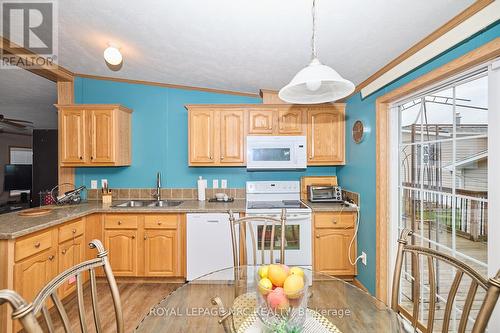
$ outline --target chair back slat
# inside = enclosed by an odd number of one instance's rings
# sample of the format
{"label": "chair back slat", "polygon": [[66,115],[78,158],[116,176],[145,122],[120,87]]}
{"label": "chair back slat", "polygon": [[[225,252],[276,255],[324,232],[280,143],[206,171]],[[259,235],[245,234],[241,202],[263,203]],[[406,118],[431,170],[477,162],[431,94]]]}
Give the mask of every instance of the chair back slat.
{"label": "chair back slat", "polygon": [[457,271],[456,273],[448,294],[444,315],[442,330],[443,333],[447,333],[449,331],[449,327],[451,315],[451,313],[457,292],[464,274],[463,271]]}
{"label": "chair back slat", "polygon": [[413,300],[413,306],[412,323],[414,327],[417,327],[419,314],[420,304],[420,268],[419,259],[417,254],[413,253],[412,256],[412,262],[414,262],[414,269],[415,267],[414,274],[414,278],[412,290]]}
{"label": "chair back slat", "polygon": [[46,306],[44,305],[42,308],[42,314],[44,318],[44,320],[47,326],[49,333],[53,333],[54,331],[54,326],[49,312]]}
{"label": "chair back slat", "polygon": [[76,277],[77,287],[77,295],[78,307],[80,323],[81,332],[83,333],[87,333],[88,331],[86,320],[85,311],[83,292],[83,284],[82,279],[83,281],[82,273],[78,273]]}
{"label": "chair back slat", "polygon": [[[465,332],[474,300],[477,294],[477,289],[482,287],[486,292],[486,296],[483,301],[479,312],[474,321],[472,333],[484,333],[500,293],[500,269],[495,277],[488,280],[470,266],[451,256],[430,248],[412,245],[408,245],[408,239],[412,234],[412,230],[404,229],[398,241],[398,250],[394,272],[391,300],[391,308],[408,319],[414,328],[422,332],[432,332],[434,327],[437,293],[436,284],[437,278],[434,264],[440,261],[450,265],[456,272],[447,297],[442,326],[442,333],[449,331],[451,317],[457,293],[464,276],[468,276],[472,281],[468,290],[463,307],[458,329],[459,333]],[[413,287],[412,285],[413,311],[409,312],[401,306],[399,297],[400,293],[403,263],[405,254],[410,254],[412,259]],[[422,298],[420,284],[421,267],[419,263],[420,257],[427,258],[427,263],[429,290],[429,304],[427,314],[427,325],[423,324],[418,317]]]}
{"label": "chair back slat", "polygon": [[104,248],[99,240],[94,240],[88,244],[91,249],[97,249],[97,258],[80,263],[56,276],[37,294],[32,304],[28,304],[21,296],[14,291],[10,290],[0,290],[0,305],[8,301],[14,309],[12,316],[13,319],[19,319],[27,333],[41,333],[42,331],[36,317],[41,311],[50,333],[55,331],[46,303],[50,298],[54,304],[54,307],[60,318],[63,326],[66,333],[72,333],[71,324],[66,311],[60,299],[57,294],[59,287],[67,282],[69,278],[76,277],[78,310],[81,332],[85,333],[89,330],[86,323],[83,290],[83,277],[86,272],[90,272],[90,285],[95,324],[97,333],[102,332],[102,328],[97,307],[97,297],[95,268],[102,267],[109,285],[114,306],[116,323],[116,330],[113,332],[124,333],[124,328],[123,317],[120,298],[118,288],[107,257],[108,253]]}
{"label": "chair back slat", "polygon": [[434,266],[434,259],[431,257],[427,257],[429,292],[429,309],[427,325],[427,332],[433,332],[434,320],[437,294],[436,283],[436,278]]}
{"label": "chair back slat", "polygon": [[[237,226],[245,233],[240,232],[240,235],[250,234],[253,257],[253,265],[257,265],[257,251],[260,251],[260,264],[274,263],[275,240],[277,236],[276,228],[280,225],[280,258],[279,262],[284,264],[285,260],[285,240],[286,210],[282,210],[280,219],[262,216],[256,217],[247,217],[236,219],[232,211],[228,211],[232,241],[233,259],[234,267],[237,268],[241,267],[239,254],[243,249],[243,253],[248,255],[248,251],[246,239],[239,243],[245,248],[238,250]],[[266,244],[267,234],[270,229],[269,247],[266,249]],[[267,251],[269,251],[269,255],[265,256]],[[257,236],[260,236],[260,242],[259,240]],[[269,263],[267,260],[269,257]],[[259,231],[259,226],[261,230]]]}
{"label": "chair back slat", "polygon": [[478,287],[478,286],[477,282],[473,281],[472,281],[467,294],[462,312],[458,330],[458,333],[464,333],[467,326],[468,321],[470,313],[474,300]]}
{"label": "chair back slat", "polygon": [[97,298],[96,276],[94,268],[89,270],[90,283],[90,287],[91,297],[93,316],[96,332],[96,333],[100,333],[102,332],[102,328],[101,323],[99,312]]}
{"label": "chair back slat", "polygon": [[53,302],[65,329],[65,332],[72,332],[69,318],[59,297],[57,294],[57,290],[55,290],[50,296]]}

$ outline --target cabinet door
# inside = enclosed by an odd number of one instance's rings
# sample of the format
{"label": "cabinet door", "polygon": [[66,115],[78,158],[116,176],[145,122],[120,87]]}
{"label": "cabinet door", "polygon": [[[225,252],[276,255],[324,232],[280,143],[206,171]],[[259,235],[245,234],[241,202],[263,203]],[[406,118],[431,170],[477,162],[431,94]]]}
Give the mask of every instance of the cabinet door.
{"label": "cabinet door", "polygon": [[195,165],[203,165],[215,163],[215,154],[214,150],[215,146],[215,131],[214,127],[215,123],[215,112],[210,109],[201,109],[197,110],[189,110],[189,123],[188,127],[189,135],[189,163]]}
{"label": "cabinet door", "polygon": [[273,128],[276,109],[265,109],[263,110],[248,110],[248,122],[249,126],[248,130],[248,134],[273,134]]}
{"label": "cabinet door", "polygon": [[220,112],[220,155],[219,162],[222,164],[233,164],[231,165],[239,164],[243,165],[245,161],[245,139],[244,132],[245,124],[244,120],[245,116],[244,110],[224,110]]}
{"label": "cabinet door", "polygon": [[105,247],[109,252],[109,261],[114,274],[117,276],[133,276],[137,275],[137,230],[105,230]]}
{"label": "cabinet door", "polygon": [[146,229],[144,232],[144,252],[145,274],[147,276],[180,276],[179,261],[178,234],[177,230],[154,230]]}
{"label": "cabinet door", "polygon": [[23,298],[29,302],[31,302],[41,289],[53,278],[57,275],[58,268],[57,266],[56,249],[51,249],[37,255],[19,262],[14,267],[14,288]]}
{"label": "cabinet door", "polygon": [[343,107],[332,107],[321,109],[308,109],[308,152],[309,156],[308,161],[308,165],[333,165],[344,164],[345,159],[344,156],[345,129],[344,124],[344,114]]}
{"label": "cabinet door", "polygon": [[[355,267],[350,264],[348,257],[348,252],[349,244],[353,236],[353,229],[344,230],[334,229],[315,229],[314,250],[314,270],[317,271],[333,275],[354,275],[356,272]],[[351,257],[353,260],[356,256],[356,244],[354,241],[351,251]]]}
{"label": "cabinet door", "polygon": [[59,111],[59,129],[60,151],[60,155],[61,163],[76,164],[80,164],[86,162],[87,158],[86,156],[85,133],[86,128],[85,119],[85,110],[67,110],[63,109]]}
{"label": "cabinet door", "polygon": [[110,163],[114,162],[115,151],[114,146],[114,114],[113,110],[88,110],[91,129],[90,134],[91,144],[90,163]]}
{"label": "cabinet door", "polygon": [[[85,242],[83,236],[80,236],[73,239],[60,244],[58,248],[59,256],[58,264],[60,273],[84,261],[85,259]],[[75,290],[76,282],[76,278],[71,278],[63,284],[59,289],[60,295],[64,298]]]}
{"label": "cabinet door", "polygon": [[283,109],[278,111],[279,134],[290,135],[304,135],[305,129],[302,109],[293,108],[295,109]]}

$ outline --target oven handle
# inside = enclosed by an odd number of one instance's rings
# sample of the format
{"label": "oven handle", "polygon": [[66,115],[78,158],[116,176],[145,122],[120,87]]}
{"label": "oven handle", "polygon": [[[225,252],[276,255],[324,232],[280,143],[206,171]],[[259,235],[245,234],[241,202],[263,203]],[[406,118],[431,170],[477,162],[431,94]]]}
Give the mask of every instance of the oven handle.
{"label": "oven handle", "polygon": [[[302,216],[287,217],[286,220],[286,222],[295,221],[300,221],[302,220],[307,221],[312,219],[311,215],[307,215],[307,216],[302,215]],[[281,218],[278,216],[270,216],[278,219]],[[267,216],[255,216],[256,218],[260,217],[263,218]],[[247,215],[247,217],[251,217],[251,215]],[[259,222],[258,224],[260,225]]]}

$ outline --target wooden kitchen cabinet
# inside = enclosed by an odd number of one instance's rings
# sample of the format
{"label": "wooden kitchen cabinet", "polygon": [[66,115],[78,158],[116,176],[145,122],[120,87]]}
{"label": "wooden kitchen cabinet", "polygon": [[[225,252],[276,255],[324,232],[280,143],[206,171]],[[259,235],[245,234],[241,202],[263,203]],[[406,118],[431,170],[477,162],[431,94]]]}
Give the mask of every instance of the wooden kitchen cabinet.
{"label": "wooden kitchen cabinet", "polygon": [[278,125],[279,123],[278,132],[279,135],[305,135],[305,123],[303,115],[306,113],[301,108],[293,107],[287,108],[280,108],[278,112]]}
{"label": "wooden kitchen cabinet", "polygon": [[137,230],[124,230],[114,229],[112,230],[105,230],[104,235],[104,245],[109,253],[109,261],[115,276],[136,276],[138,272],[137,254],[138,250],[137,237]]}
{"label": "wooden kitchen cabinet", "polygon": [[215,118],[216,114],[214,110],[210,109],[199,109],[189,112],[188,124],[189,132],[188,138],[189,144],[189,165],[206,165],[215,164],[215,143],[216,133],[215,126],[216,120]]}
{"label": "wooden kitchen cabinet", "polygon": [[[58,264],[58,272],[62,272],[84,261],[85,261],[85,240],[83,235],[82,235],[75,238],[62,243],[58,247],[58,253],[59,257]],[[76,283],[76,279],[66,281],[59,289],[59,293],[61,297],[65,297],[70,294],[75,290]]]}
{"label": "wooden kitchen cabinet", "polygon": [[145,276],[180,276],[180,266],[178,262],[179,258],[178,257],[179,252],[178,245],[178,234],[177,230],[163,230],[156,229],[152,230],[145,230],[144,235],[144,270]]}
{"label": "wooden kitchen cabinet", "polygon": [[245,114],[244,110],[220,110],[220,151],[219,164],[224,165],[244,165],[245,159],[245,139],[244,135],[245,131]]}
{"label": "wooden kitchen cabinet", "polygon": [[[348,277],[353,277],[357,274],[356,266],[351,265],[349,261],[349,246],[354,234],[355,212],[315,212],[313,216],[314,221],[313,246],[313,270],[326,273],[330,275]],[[351,259],[354,260],[357,256],[356,239],[351,248]]]}
{"label": "wooden kitchen cabinet", "polygon": [[59,146],[61,166],[73,167],[82,166],[125,166],[131,163],[131,110],[120,105],[73,104],[71,105],[56,105],[59,111]]}
{"label": "wooden kitchen cabinet", "polygon": [[342,103],[331,106],[308,107],[307,114],[307,135],[308,157],[308,165],[338,165],[345,164],[345,122],[344,117],[345,107]]}
{"label": "wooden kitchen cabinet", "polygon": [[248,110],[247,114],[248,120],[248,134],[255,135],[269,135],[273,134],[276,120],[276,109],[272,108],[258,108],[260,109]]}

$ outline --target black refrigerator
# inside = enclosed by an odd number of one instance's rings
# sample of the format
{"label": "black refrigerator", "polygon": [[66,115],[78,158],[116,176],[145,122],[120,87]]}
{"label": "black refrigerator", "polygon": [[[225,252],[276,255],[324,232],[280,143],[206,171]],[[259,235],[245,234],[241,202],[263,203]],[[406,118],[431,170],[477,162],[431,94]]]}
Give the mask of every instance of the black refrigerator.
{"label": "black refrigerator", "polygon": [[40,205],[40,192],[51,190],[58,182],[58,134],[57,130],[41,130],[37,129],[33,131],[33,166],[31,199],[30,206],[35,207]]}

